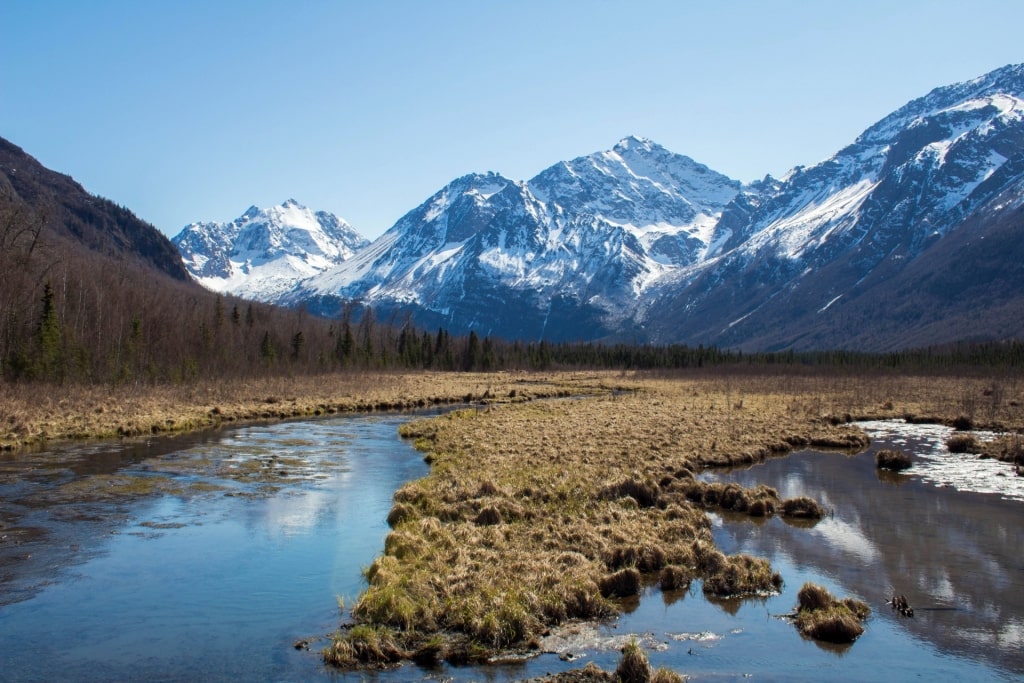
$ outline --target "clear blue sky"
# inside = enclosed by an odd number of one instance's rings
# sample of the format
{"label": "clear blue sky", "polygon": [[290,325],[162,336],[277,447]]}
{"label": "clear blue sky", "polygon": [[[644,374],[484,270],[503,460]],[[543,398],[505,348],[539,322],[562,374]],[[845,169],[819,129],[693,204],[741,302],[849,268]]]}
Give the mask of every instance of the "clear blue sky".
{"label": "clear blue sky", "polygon": [[744,182],[828,157],[881,117],[935,87],[972,78],[1006,64],[1024,62],[1024,3],[1020,0],[765,1],[383,0],[362,2],[338,0],[0,0],[0,133],[53,169],[72,175],[89,190],[127,206],[171,236],[192,220],[231,220],[253,204],[266,207],[291,197],[308,206],[336,213],[373,238],[448,182],[468,172],[494,171],[525,180],[557,161],[608,149],[627,134],[644,136]]}

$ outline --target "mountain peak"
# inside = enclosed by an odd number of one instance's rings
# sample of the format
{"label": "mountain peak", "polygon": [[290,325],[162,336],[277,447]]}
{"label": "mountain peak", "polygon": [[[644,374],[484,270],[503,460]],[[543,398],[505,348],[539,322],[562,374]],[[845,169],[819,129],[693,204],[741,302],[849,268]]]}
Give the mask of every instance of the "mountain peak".
{"label": "mountain peak", "polygon": [[620,154],[628,151],[633,150],[649,153],[657,150],[663,152],[665,148],[649,139],[633,135],[631,135],[622,139],[613,147],[613,151]]}
{"label": "mountain peak", "polygon": [[368,244],[367,240],[352,229],[346,221],[328,212],[314,212],[290,197],[282,204],[263,209],[252,205],[242,216],[228,223],[193,223],[183,229],[172,241],[177,246],[190,273],[208,288],[260,300],[270,300],[302,278],[310,276],[340,263]]}
{"label": "mountain peak", "polygon": [[1020,64],[1009,64],[994,70],[977,78],[967,82],[969,84],[976,84],[985,87],[993,87],[1005,90],[1006,89],[1015,87],[1018,89],[1024,86],[1024,63]]}

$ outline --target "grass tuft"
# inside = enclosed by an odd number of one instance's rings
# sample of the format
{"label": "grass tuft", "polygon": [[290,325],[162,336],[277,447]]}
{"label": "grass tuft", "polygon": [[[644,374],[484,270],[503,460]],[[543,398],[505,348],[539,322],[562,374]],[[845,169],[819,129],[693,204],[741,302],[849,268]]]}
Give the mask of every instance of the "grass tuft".
{"label": "grass tuft", "polygon": [[809,637],[819,640],[835,643],[851,643],[865,632],[862,623],[870,615],[870,609],[867,604],[855,599],[849,598],[838,600],[824,587],[811,583],[805,583],[798,592],[798,605],[795,623],[800,632]]}
{"label": "grass tuft", "polygon": [[965,453],[978,452],[979,448],[978,442],[973,435],[965,434],[953,434],[946,442],[946,446],[950,453]]}
{"label": "grass tuft", "polygon": [[902,451],[886,449],[881,449],[876,454],[876,468],[894,471],[901,471],[911,467],[912,461],[910,455]]}
{"label": "grass tuft", "polygon": [[633,639],[623,647],[621,659],[615,671],[615,679],[621,683],[651,683],[652,671],[647,658],[637,641]]}
{"label": "grass tuft", "polygon": [[814,519],[820,519],[824,517],[825,511],[821,505],[811,498],[804,496],[800,496],[785,500],[782,504],[782,511],[784,515],[795,518]]}
{"label": "grass tuft", "polygon": [[614,573],[603,578],[598,583],[602,597],[630,597],[639,593],[641,585],[641,575],[639,571],[633,568],[627,568]]}
{"label": "grass tuft", "polygon": [[673,565],[663,568],[659,576],[659,584],[662,591],[686,590],[690,585],[691,581],[691,575],[687,570],[678,566]]}
{"label": "grass tuft", "polygon": [[703,593],[718,597],[732,597],[748,595],[760,595],[776,593],[781,589],[783,582],[781,575],[771,569],[770,563],[766,560],[742,554],[727,557],[717,570],[706,577],[703,586]]}

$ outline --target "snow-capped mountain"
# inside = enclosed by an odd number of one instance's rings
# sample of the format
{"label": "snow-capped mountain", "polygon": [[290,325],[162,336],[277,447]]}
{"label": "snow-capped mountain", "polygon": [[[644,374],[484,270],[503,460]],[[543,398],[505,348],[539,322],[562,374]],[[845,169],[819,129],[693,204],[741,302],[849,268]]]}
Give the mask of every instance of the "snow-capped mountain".
{"label": "snow-capped mountain", "polygon": [[[928,270],[929,259],[946,250],[934,248],[958,230],[970,230],[976,239],[984,239],[984,227],[1000,225],[1024,202],[1024,65],[1005,67],[972,81],[938,89],[911,102],[866,130],[853,144],[813,167],[795,169],[779,181],[770,179],[739,194],[725,210],[715,232],[723,250],[703,262],[668,277],[639,318],[657,341],[697,341],[762,348],[850,346],[884,348],[901,346],[923,314],[931,321],[936,311],[919,310],[908,316],[906,307],[922,293],[911,288],[905,300],[892,301],[892,286],[906,272]],[[984,331],[934,329],[929,337],[916,343],[948,342]],[[953,291],[929,305],[949,310],[966,305]],[[969,302],[976,312],[985,307],[984,299]]]}
{"label": "snow-capped mountain", "polygon": [[304,281],[283,299],[292,304],[314,298],[324,313],[346,300],[359,300],[380,310],[412,310],[421,324],[442,324],[457,330],[476,329],[485,334],[531,338],[590,338],[612,333],[628,321],[640,292],[667,272],[703,259],[711,246],[712,229],[725,205],[740,191],[740,183],[645,139],[625,138],[611,150],[556,164],[528,182],[514,181],[494,173],[468,175],[454,181],[407,215],[364,251],[342,265]]}
{"label": "snow-capped mountain", "polygon": [[262,301],[274,301],[300,281],[343,262],[369,243],[345,221],[328,212],[314,212],[290,198],[281,205],[263,209],[252,206],[240,217],[228,223],[193,223],[185,227],[172,241],[181,253],[185,264],[192,276],[209,289]]}
{"label": "snow-capped mountain", "polygon": [[[383,317],[408,314],[421,326],[523,339],[679,342],[756,349],[846,348],[879,350],[960,340],[1024,336],[1024,139],[1024,65],[1011,65],[964,83],[938,88],[872,125],[850,145],[820,163],[745,186],[650,141],[630,136],[609,150],[555,164],[527,182],[492,174],[471,174],[450,182],[358,254],[266,299],[333,315],[348,302],[370,304]],[[181,248],[192,271],[205,278],[235,278],[247,259],[233,223],[199,230],[191,247]]]}

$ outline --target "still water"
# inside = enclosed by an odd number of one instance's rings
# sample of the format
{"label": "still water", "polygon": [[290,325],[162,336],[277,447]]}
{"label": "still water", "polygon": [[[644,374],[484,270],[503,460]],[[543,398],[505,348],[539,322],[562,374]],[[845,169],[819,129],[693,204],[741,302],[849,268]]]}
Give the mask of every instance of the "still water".
{"label": "still water", "polygon": [[[0,602],[16,601],[0,606],[0,680],[34,681],[165,680],[307,680],[326,677],[318,653],[340,620],[337,597],[354,598],[362,588],[361,569],[382,551],[393,492],[405,482],[427,474],[421,455],[398,437],[397,427],[408,416],[368,416],[249,427],[205,436],[125,444],[102,450],[93,445],[61,455],[59,467],[43,454],[24,456],[32,465],[15,478],[18,462],[7,460],[0,484],[8,538],[25,525],[46,532],[3,545]],[[83,478],[115,473],[170,477],[180,488],[178,495],[160,495],[135,504],[104,500],[88,502],[54,493]],[[253,463],[271,462],[275,464],[257,469],[252,476],[228,476],[227,467],[249,474]],[[297,639],[311,639],[311,651],[296,651],[292,645]],[[170,451],[151,458],[153,448]]]}
{"label": "still water", "polygon": [[[409,665],[393,672],[342,675],[323,669],[318,652],[342,618],[336,598],[352,600],[363,587],[361,571],[382,550],[393,491],[428,471],[419,454],[397,436],[397,426],[409,416],[361,416],[249,427],[197,436],[74,447],[57,454],[5,455],[0,471],[0,680],[379,680],[509,681],[579,667],[589,661],[614,670],[624,640],[636,636],[648,650],[651,662],[703,680],[1020,680],[1024,675],[1024,503],[1001,494],[975,492],[927,474],[927,456],[905,475],[880,475],[874,470],[873,450],[893,445],[934,455],[942,434],[906,433],[891,425],[876,426],[872,449],[857,456],[803,452],[746,469],[708,474],[707,478],[774,485],[783,497],[810,494],[829,508],[832,515],[812,526],[713,514],[716,540],[723,550],[768,557],[787,580],[782,596],[742,601],[707,601],[696,582],[689,592],[665,594],[652,587],[618,619],[585,631],[583,638],[557,648],[569,662],[551,653],[513,664],[428,670]],[[849,647],[824,646],[802,638],[781,616],[792,609],[804,581],[822,583],[836,594],[864,598],[874,610],[865,635]],[[916,611],[913,620],[897,616],[883,602],[893,592],[905,594]],[[154,493],[130,503],[106,490],[142,482]],[[299,639],[311,640],[311,652],[291,647]]]}

